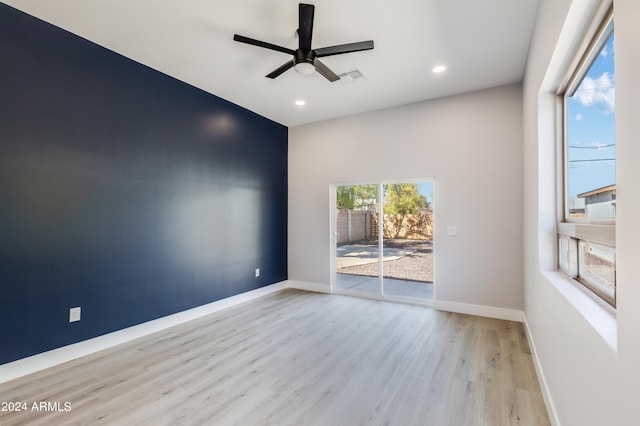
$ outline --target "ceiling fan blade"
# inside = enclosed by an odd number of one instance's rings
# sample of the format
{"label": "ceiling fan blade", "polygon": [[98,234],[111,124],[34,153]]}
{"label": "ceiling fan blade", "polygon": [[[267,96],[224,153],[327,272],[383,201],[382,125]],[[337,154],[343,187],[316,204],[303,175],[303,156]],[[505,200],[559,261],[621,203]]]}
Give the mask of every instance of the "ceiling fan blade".
{"label": "ceiling fan blade", "polygon": [[274,79],[286,71],[294,66],[294,61],[290,60],[267,75],[265,76],[269,78]]}
{"label": "ceiling fan blade", "polygon": [[340,77],[328,68],[326,65],[316,58],[314,61],[314,65],[316,69],[316,71],[326,78],[327,79],[332,82],[336,81],[340,79]]}
{"label": "ceiling fan blade", "polygon": [[294,55],[295,51],[291,49],[262,41],[236,34],[234,36],[234,40],[240,42],[256,46],[289,54]]}
{"label": "ceiling fan blade", "polygon": [[314,11],[315,7],[313,6],[315,5],[299,3],[299,25],[298,29],[299,41],[299,48],[305,50],[311,50],[312,35],[313,31]]}
{"label": "ceiling fan blade", "polygon": [[334,55],[354,52],[366,50],[370,50],[374,48],[374,44],[373,40],[365,41],[345,44],[321,48],[314,50],[317,57],[324,57]]}

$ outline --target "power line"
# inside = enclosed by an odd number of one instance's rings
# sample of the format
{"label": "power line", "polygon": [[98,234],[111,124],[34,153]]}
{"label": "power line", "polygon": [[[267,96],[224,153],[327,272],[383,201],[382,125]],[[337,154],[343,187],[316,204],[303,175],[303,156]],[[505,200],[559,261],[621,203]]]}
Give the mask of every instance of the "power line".
{"label": "power line", "polygon": [[571,145],[567,146],[570,148],[583,149],[601,149],[610,147],[615,146],[615,143],[612,144],[595,146],[585,146]]}
{"label": "power line", "polygon": [[615,161],[615,158],[604,158],[602,159],[591,159],[575,160],[571,160],[567,161],[570,163],[583,162],[588,162],[607,161]]}

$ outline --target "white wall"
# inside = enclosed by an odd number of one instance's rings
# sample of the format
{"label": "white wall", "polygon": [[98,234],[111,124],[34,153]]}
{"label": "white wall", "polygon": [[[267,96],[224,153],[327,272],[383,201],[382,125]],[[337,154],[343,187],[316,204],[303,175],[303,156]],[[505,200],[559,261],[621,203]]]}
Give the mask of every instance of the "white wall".
{"label": "white wall", "polygon": [[[518,310],[523,310],[522,221],[522,109],[521,84],[503,87],[353,116],[289,129],[289,279],[330,286],[330,183],[375,182],[382,180],[435,177],[435,279],[438,300]],[[457,225],[457,237],[446,236],[446,225]]]}
{"label": "white wall", "polygon": [[581,296],[569,282],[553,272],[555,268],[555,170],[552,90],[558,85],[555,77],[573,48],[574,37],[601,2],[594,0],[541,0],[523,88],[524,197],[525,313],[530,333],[552,407],[553,420],[562,425],[638,425],[638,385],[640,378],[640,291],[633,268],[640,255],[637,227],[633,223],[640,211],[640,200],[637,189],[640,182],[640,169],[636,165],[640,156],[638,105],[640,94],[640,3],[636,0],[615,0],[616,105],[618,214],[617,223],[617,271],[618,299],[617,320]]}

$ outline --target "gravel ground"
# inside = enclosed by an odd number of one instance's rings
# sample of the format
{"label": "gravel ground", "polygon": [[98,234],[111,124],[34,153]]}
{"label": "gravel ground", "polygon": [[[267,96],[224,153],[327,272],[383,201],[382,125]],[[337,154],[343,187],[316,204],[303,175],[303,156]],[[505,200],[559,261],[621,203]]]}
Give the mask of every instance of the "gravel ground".
{"label": "gravel ground", "polygon": [[[426,282],[433,282],[433,250],[431,241],[415,240],[390,239],[383,241],[386,247],[400,248],[408,250],[414,250],[414,252],[397,260],[389,261],[384,261],[384,278],[390,278]],[[338,269],[338,273],[357,275],[374,276],[378,276],[378,263],[353,266]],[[377,246],[377,240],[373,241],[359,241],[358,244],[364,244]]]}
{"label": "gravel ground", "polygon": [[597,281],[610,290],[614,292],[615,282],[615,266],[613,263],[585,251],[584,256],[585,270],[586,274]]}

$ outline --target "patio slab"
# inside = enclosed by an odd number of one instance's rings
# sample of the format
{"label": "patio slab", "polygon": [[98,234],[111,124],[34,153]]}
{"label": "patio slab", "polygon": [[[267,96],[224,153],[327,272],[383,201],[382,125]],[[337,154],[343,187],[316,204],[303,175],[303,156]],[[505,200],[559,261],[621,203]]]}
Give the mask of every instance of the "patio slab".
{"label": "patio slab", "polygon": [[[336,268],[342,268],[352,266],[376,263],[378,262],[378,255],[379,251],[377,246],[358,244],[354,244],[352,245],[345,245],[337,248],[336,255]],[[383,250],[383,261],[391,261],[399,259],[415,252],[415,250],[404,249],[400,248],[385,247]]]}
{"label": "patio slab", "polygon": [[[384,291],[386,295],[393,296],[399,296],[423,299],[424,300],[433,300],[433,284],[430,283],[384,278]],[[378,289],[379,281],[378,277],[374,277],[354,275],[342,274],[338,273],[336,276],[336,284],[338,288],[369,293],[377,293]]]}

